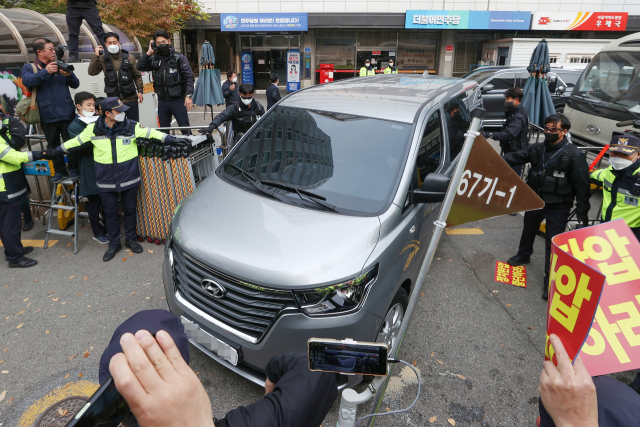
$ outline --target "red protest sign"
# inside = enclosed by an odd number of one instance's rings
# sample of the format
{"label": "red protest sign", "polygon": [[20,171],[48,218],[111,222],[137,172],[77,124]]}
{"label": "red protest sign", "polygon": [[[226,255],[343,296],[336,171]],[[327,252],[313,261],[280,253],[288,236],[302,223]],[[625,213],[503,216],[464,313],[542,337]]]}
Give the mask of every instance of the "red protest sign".
{"label": "red protest sign", "polygon": [[605,276],[593,268],[581,262],[559,248],[554,242],[552,247],[547,318],[547,330],[545,348],[545,360],[553,360],[554,351],[549,341],[550,334],[556,334],[561,340],[570,358],[574,360],[584,343],[591,327],[605,280]]}
{"label": "red protest sign", "polygon": [[496,261],[496,268],[495,270],[494,281],[511,285],[519,287],[526,288],[526,267],[522,266],[517,266],[515,267],[508,264],[500,261]]}
{"label": "red protest sign", "polygon": [[606,276],[606,280],[595,316],[595,320],[581,351],[581,358],[589,372],[593,376],[601,375],[640,368],[640,268],[640,244],[624,221],[618,220],[561,234],[554,238],[554,243],[580,261],[596,269]]}

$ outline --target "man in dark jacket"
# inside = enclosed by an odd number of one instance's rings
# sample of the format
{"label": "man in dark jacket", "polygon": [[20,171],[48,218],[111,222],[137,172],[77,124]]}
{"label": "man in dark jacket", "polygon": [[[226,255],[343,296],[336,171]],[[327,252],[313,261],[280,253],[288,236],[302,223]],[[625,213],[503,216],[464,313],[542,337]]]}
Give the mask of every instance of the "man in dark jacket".
{"label": "man in dark jacket", "polygon": [[[76,114],[69,88],[75,89],[79,87],[80,82],[73,72],[69,73],[59,71],[56,62],[55,50],[51,41],[44,38],[38,38],[33,41],[32,46],[37,58],[33,63],[26,64],[22,70],[23,84],[31,90],[37,88],[36,100],[38,107],[43,131],[46,138],[48,150],[61,145],[61,136],[65,141],[69,139],[68,127]],[[61,157],[53,160],[55,175],[50,179],[54,183],[58,183],[64,179],[66,175],[65,160]],[[68,157],[69,176],[74,180],[79,179],[79,173],[77,169],[77,155],[70,153]]]}
{"label": "man in dark jacket", "polygon": [[[514,87],[505,91],[505,100],[504,104],[506,108],[505,116],[506,120],[500,131],[495,133],[489,132],[480,132],[484,137],[490,139],[498,140],[503,153],[508,153],[525,149],[528,145],[528,138],[527,138],[529,122],[527,112],[521,104],[523,96],[523,92],[521,88]],[[521,174],[522,166],[512,167],[517,174]]]}
{"label": "man in dark jacket", "polygon": [[222,85],[222,91],[225,102],[227,107],[232,104],[235,104],[239,102],[239,95],[237,81],[237,74],[231,70],[227,72],[227,79]]}
{"label": "man in dark jacket", "polygon": [[[134,416],[127,418],[124,424],[130,426],[138,422],[142,425],[188,425],[210,427],[319,427],[338,396],[336,374],[309,371],[307,354],[287,354],[275,357],[266,365],[265,397],[245,407],[239,407],[230,411],[221,420],[213,419],[209,398],[200,381],[188,365],[190,357],[187,334],[179,319],[165,310],[148,310],[136,314],[119,326],[100,360],[100,383],[106,381],[110,371],[118,390],[127,402]],[[144,366],[146,375],[141,375],[139,370],[132,371],[131,366]]]}
{"label": "man in dark jacket", "polygon": [[[0,140],[4,142],[15,150],[20,151],[24,146],[26,142],[25,138],[26,130],[23,124],[17,119],[5,113],[4,109],[0,103],[0,119],[2,123],[2,127],[0,129]],[[22,229],[24,232],[31,230],[34,226],[34,222],[29,203],[29,199],[30,189],[27,182],[27,192],[20,198],[21,206],[21,210],[24,221]]]}
{"label": "man in dark jacket", "polygon": [[69,62],[78,62],[79,42],[79,35],[81,26],[83,19],[87,22],[101,45],[105,45],[104,32],[100,16],[97,9],[96,0],[67,0],[67,7],[66,20],[69,31]]}
{"label": "man in dark jacket", "polygon": [[139,109],[138,104],[143,102],[143,83],[140,71],[136,67],[137,60],[134,56],[129,54],[126,50],[122,50],[118,34],[111,32],[105,34],[106,51],[99,45],[96,49],[88,68],[88,75],[95,76],[104,71],[105,79],[104,77],[105,86],[104,90],[107,97],[118,97],[123,103],[129,107],[126,113],[126,117],[131,120],[139,121]]}
{"label": "man in dark jacket", "polygon": [[275,73],[271,73],[270,78],[271,83],[266,90],[267,104],[267,111],[280,100],[281,96],[278,87],[279,80],[279,76]]}
{"label": "man in dark jacket", "polygon": [[[88,198],[85,206],[88,214],[94,240],[101,244],[108,244],[109,240],[106,232],[106,228],[100,220],[100,213],[102,209],[101,201],[97,184],[93,153],[92,147],[88,147],[79,153],[79,170],[81,178],[79,186],[79,196]],[[77,92],[74,97],[78,113],[77,117],[74,120],[69,126],[69,134],[70,138],[74,138],[83,132],[87,125],[96,122],[100,116],[96,115],[96,99],[94,95],[88,92]]]}
{"label": "man in dark jacket", "polygon": [[565,231],[571,209],[576,200],[577,217],[584,225],[588,224],[590,188],[590,179],[585,154],[565,139],[570,127],[570,121],[561,114],[553,114],[545,119],[545,142],[530,144],[523,150],[506,153],[503,158],[512,166],[530,163],[531,167],[526,183],[546,202],[544,208],[525,212],[523,229],[518,253],[507,261],[511,266],[518,266],[529,263],[533,250],[534,241],[542,221],[546,219],[545,244],[545,274],[542,298],[547,299],[548,295],[551,243],[553,237]]}
{"label": "man in dark jacket", "polygon": [[[148,51],[141,56],[137,63],[137,67],[139,71],[153,72],[153,80],[154,90],[158,97],[158,117],[161,127],[170,127],[172,115],[180,127],[190,127],[188,113],[193,105],[192,98],[194,90],[194,76],[188,61],[185,56],[175,51],[167,32],[159,29],[155,34],[149,45]],[[191,134],[191,130],[182,130],[182,134]],[[151,44],[155,42],[155,48]]]}
{"label": "man in dark jacket", "polygon": [[198,130],[201,134],[211,133],[226,121],[232,121],[235,143],[250,129],[265,112],[263,107],[259,102],[254,99],[254,94],[255,90],[252,84],[245,83],[240,86],[240,103],[231,105],[222,112],[217,115],[210,124],[208,128]]}

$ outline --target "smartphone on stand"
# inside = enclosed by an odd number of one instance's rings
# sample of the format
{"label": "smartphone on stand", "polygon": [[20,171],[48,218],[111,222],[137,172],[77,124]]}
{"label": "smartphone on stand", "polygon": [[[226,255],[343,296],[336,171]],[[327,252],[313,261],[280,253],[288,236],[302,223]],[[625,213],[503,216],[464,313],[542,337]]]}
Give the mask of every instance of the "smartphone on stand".
{"label": "smartphone on stand", "polygon": [[387,376],[388,347],[385,343],[365,342],[359,342],[348,339],[343,340],[311,338],[308,342],[309,369],[313,371],[333,372],[342,374],[355,375]]}

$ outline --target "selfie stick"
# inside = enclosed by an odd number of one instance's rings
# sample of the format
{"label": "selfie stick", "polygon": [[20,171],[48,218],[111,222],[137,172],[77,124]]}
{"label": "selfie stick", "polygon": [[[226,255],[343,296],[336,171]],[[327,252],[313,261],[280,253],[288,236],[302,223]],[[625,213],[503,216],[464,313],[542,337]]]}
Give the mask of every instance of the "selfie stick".
{"label": "selfie stick", "polygon": [[[438,218],[434,223],[434,232],[429,245],[407,307],[406,313],[398,333],[398,342],[389,357],[395,360],[405,336],[420,295],[421,289],[435,254],[440,239],[446,227],[446,222],[461,179],[474,142],[482,123],[485,112],[483,108],[477,108],[472,112],[473,116],[458,162],[440,211]],[[366,402],[375,395],[374,403],[369,414],[381,415],[385,413],[378,413],[391,373],[392,367],[386,377],[376,377],[361,394],[352,389],[345,389],[342,394],[337,427],[352,427],[360,420],[356,418],[357,405]],[[376,417],[370,417],[369,426],[373,425]]]}

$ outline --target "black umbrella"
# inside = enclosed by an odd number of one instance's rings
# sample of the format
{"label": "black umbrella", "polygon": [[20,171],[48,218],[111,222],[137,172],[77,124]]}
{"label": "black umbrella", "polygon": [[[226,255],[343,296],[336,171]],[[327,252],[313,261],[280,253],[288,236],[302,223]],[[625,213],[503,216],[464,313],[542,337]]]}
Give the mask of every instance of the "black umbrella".
{"label": "black umbrella", "polygon": [[524,96],[522,103],[528,114],[530,123],[533,123],[539,126],[544,126],[544,122],[547,117],[556,112],[551,97],[546,79],[546,74],[550,71],[549,52],[547,42],[543,39],[536,47],[533,52],[528,70],[530,75],[526,82],[523,90]]}

